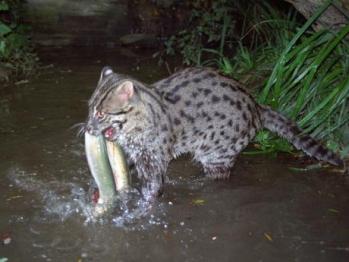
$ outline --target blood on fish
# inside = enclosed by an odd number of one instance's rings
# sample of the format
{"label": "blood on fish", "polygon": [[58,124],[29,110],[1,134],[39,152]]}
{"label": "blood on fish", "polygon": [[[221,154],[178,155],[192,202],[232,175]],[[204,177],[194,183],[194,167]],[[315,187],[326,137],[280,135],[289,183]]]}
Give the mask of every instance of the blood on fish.
{"label": "blood on fish", "polygon": [[91,200],[93,204],[97,204],[99,199],[99,192],[98,188],[95,188],[92,193]]}

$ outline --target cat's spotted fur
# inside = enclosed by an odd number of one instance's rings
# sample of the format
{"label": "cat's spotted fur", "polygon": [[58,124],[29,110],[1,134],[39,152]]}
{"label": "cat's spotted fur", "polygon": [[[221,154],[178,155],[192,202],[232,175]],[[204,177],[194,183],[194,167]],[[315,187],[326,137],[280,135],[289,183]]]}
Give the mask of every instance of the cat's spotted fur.
{"label": "cat's spotted fur", "polygon": [[259,105],[244,89],[241,84],[233,80],[222,76],[213,70],[201,68],[189,68],[174,74],[167,78],[148,86],[129,77],[114,73],[110,67],[105,67],[102,71],[98,85],[89,102],[89,116],[86,128],[92,135],[102,132],[107,139],[117,141],[123,148],[135,164],[139,177],[145,180],[148,188],[154,194],[161,190],[167,168],[170,161],[183,153],[191,153],[195,161],[201,163],[206,175],[216,179],[229,177],[231,168],[237,156],[255,136],[257,131],[263,128],[267,128],[285,138],[297,148],[302,150],[309,155],[335,165],[342,165],[343,161],[335,154],[324,147],[309,136],[303,134],[296,124],[280,114],[263,105]]}

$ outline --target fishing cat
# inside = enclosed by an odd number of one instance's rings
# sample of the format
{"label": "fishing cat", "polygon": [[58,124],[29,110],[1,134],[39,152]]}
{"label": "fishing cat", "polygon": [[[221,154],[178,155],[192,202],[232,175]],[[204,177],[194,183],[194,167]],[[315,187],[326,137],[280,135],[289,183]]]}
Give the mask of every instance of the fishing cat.
{"label": "fishing cat", "polygon": [[102,71],[97,87],[89,102],[89,116],[85,129],[92,135],[103,133],[106,139],[118,142],[134,163],[139,177],[146,182],[147,189],[151,196],[161,192],[167,167],[171,160],[184,153],[192,154],[194,161],[201,163],[206,176],[215,179],[228,178],[232,167],[238,154],[244,149],[255,136],[258,130],[265,128],[285,138],[297,148],[302,150],[308,155],[335,165],[343,165],[343,161],[335,153],[331,152],[308,135],[302,133],[296,124],[279,113],[266,106],[258,104],[239,82],[222,76],[214,70],[205,68],[189,68],[174,74],[167,78],[148,86],[130,77],[115,73],[110,67],[105,67]]}

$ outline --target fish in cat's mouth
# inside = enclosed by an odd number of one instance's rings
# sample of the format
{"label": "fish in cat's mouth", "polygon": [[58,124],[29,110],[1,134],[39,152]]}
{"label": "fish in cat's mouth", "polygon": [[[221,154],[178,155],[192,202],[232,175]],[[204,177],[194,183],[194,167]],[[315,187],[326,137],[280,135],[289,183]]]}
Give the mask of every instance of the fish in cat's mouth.
{"label": "fish in cat's mouth", "polygon": [[97,129],[95,129],[90,126],[86,125],[84,129],[84,131],[88,133],[93,136],[97,136],[102,134],[106,140],[107,139],[109,141],[114,141],[116,138],[116,134],[117,132],[115,127],[111,126],[108,127],[103,130]]}

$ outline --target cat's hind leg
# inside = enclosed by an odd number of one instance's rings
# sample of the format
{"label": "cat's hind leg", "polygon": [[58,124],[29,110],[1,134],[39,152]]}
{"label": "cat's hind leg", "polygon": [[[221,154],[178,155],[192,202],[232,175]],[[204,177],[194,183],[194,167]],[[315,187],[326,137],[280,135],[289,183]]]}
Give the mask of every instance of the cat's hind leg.
{"label": "cat's hind leg", "polygon": [[218,158],[207,161],[209,160],[205,157],[205,161],[200,161],[203,167],[206,178],[207,177],[210,179],[216,180],[220,180],[229,179],[231,172],[231,170],[234,164],[235,160],[236,159],[232,158],[228,160],[223,160]]}

